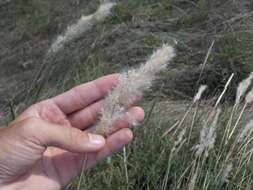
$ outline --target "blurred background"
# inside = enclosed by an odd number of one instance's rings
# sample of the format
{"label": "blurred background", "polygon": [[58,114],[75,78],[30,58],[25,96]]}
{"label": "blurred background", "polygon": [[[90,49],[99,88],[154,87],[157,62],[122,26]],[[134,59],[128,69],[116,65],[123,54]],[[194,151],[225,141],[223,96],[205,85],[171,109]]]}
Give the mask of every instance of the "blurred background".
{"label": "blurred background", "polygon": [[[81,16],[93,13],[99,5],[100,1],[76,0],[71,1],[65,0],[0,0],[0,109],[2,113],[12,109],[15,113],[22,103],[27,106],[32,101],[50,96],[69,88],[75,85],[108,73],[120,72],[130,67],[135,66],[145,61],[149,54],[163,43],[168,43],[176,47],[178,56],[168,70],[154,88],[153,92],[149,94],[150,98],[157,97],[169,99],[180,99],[189,100],[194,95],[199,84],[207,84],[209,88],[207,95],[211,97],[217,94],[223,87],[231,73],[235,73],[235,78],[228,93],[228,98],[233,98],[235,89],[239,80],[246,76],[253,68],[253,42],[252,38],[253,18],[253,2],[249,0],[144,0],[123,0],[113,9],[112,14],[105,21],[94,26],[89,32],[85,33],[70,43],[49,61],[45,61],[47,51],[58,35],[64,33],[67,27],[77,21]],[[203,69],[203,64],[209,49],[211,53]]]}

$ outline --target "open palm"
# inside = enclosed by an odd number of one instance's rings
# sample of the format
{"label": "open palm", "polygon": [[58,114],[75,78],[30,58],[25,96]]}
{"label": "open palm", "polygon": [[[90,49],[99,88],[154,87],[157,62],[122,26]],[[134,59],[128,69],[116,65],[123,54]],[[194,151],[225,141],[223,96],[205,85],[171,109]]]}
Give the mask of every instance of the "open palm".
{"label": "open palm", "polygon": [[[117,132],[108,137],[105,141],[104,145],[95,151],[90,147],[86,148],[87,152],[82,152],[78,150],[70,151],[72,148],[58,146],[58,145],[46,147],[36,145],[40,143],[29,144],[31,143],[21,143],[25,144],[9,154],[13,156],[17,155],[15,162],[15,169],[10,169],[9,179],[12,184],[15,180],[15,185],[19,184],[19,187],[30,187],[30,189],[44,189],[53,190],[60,189],[69,183],[75,177],[79,174],[82,169],[85,156],[85,169],[92,167],[101,160],[118,150],[131,141],[133,137],[128,125],[127,121],[122,120],[113,127],[118,128]],[[88,131],[96,121],[104,98],[109,90],[113,88],[117,84],[118,74],[103,77],[94,81],[81,85],[53,98],[41,102],[30,107],[11,124],[14,128],[25,120],[29,119],[33,129],[37,129],[43,136],[47,131],[45,126],[44,130],[40,130],[47,124],[60,126],[64,130],[76,128],[77,130]],[[140,121],[144,118],[143,110],[138,107],[133,107],[128,111]],[[73,144],[78,143],[76,138],[73,134],[71,137]],[[13,163],[9,162],[10,166]]]}

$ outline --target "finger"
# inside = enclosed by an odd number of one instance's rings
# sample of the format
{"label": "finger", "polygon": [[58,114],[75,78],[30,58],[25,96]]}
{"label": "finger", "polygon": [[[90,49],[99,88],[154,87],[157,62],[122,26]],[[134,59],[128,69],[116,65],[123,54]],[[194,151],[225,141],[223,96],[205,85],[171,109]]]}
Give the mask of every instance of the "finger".
{"label": "finger", "polygon": [[76,154],[68,152],[64,152],[53,159],[56,159],[63,160],[67,163],[71,163],[66,167],[59,167],[59,174],[61,174],[63,185],[65,185],[68,183],[75,177],[84,169],[85,170],[92,167],[102,160],[108,156],[109,156],[123,148],[124,146],[132,141],[133,137],[131,130],[127,129],[123,129],[112,135],[107,139],[104,147],[98,151],[93,153],[83,154]]}
{"label": "finger", "polygon": [[145,116],[144,110],[140,107],[136,106],[137,107],[133,107],[128,110],[127,114],[124,115],[124,117],[115,123],[114,127],[116,131],[123,128],[128,128],[143,121]]}
{"label": "finger", "polygon": [[101,134],[105,136],[112,135],[110,134],[114,133],[120,129],[125,128],[130,128],[130,127],[139,123],[143,121],[145,116],[144,110],[140,107],[133,107],[128,110],[128,111],[122,118],[115,122],[113,126],[110,126],[106,128],[98,128],[98,126],[95,126],[91,128],[90,128],[86,130],[92,133],[96,133]]}
{"label": "finger", "polygon": [[[123,147],[131,142],[133,138],[133,134],[131,130],[126,128],[124,129],[122,129],[117,132],[113,134],[109,137],[107,138],[105,146],[99,151],[96,153],[92,153],[87,155],[87,162],[85,163],[86,165],[84,168],[87,169],[92,167],[98,163],[103,160],[107,157],[112,155],[114,153],[122,149]],[[78,167],[80,170],[84,167],[81,165],[85,162],[82,160],[86,158],[80,158],[79,165],[78,163],[79,167]]]}
{"label": "finger", "polygon": [[69,120],[72,126],[80,129],[84,129],[96,123],[97,120],[99,116],[99,114],[101,110],[102,105],[102,101],[99,101],[95,103],[84,109],[74,113],[68,116],[68,120]]}
{"label": "finger", "polygon": [[38,145],[46,147],[44,148],[51,147],[55,147],[70,151],[70,152],[81,153],[94,152],[99,150],[105,145],[105,140],[102,136],[94,134],[87,133],[75,128],[69,127],[63,127],[59,125],[49,123],[39,119],[35,118],[30,118],[25,120],[21,126],[24,126],[21,128],[25,137],[31,141],[36,143]]}
{"label": "finger", "polygon": [[[81,110],[69,115],[68,118],[72,126],[81,129],[85,129],[93,125],[97,122],[98,119],[103,105],[103,101],[101,100],[87,107],[82,110]],[[142,108],[138,107],[133,107],[129,109],[129,113],[137,122],[141,122],[144,118],[144,112]],[[123,128],[125,126],[129,126],[128,124],[129,119],[127,115],[122,119],[123,121],[118,121],[119,128]]]}
{"label": "finger", "polygon": [[105,76],[98,79],[78,86],[64,93],[53,98],[52,99],[56,104],[65,114],[69,114],[82,109],[91,104],[101,99],[105,96],[106,96],[109,90],[116,86],[118,82],[119,74],[113,74],[111,75]]}
{"label": "finger", "polygon": [[[98,120],[102,105],[102,101],[99,101],[84,109],[80,111],[69,116],[68,118],[72,126],[83,130],[95,124]],[[144,117],[144,112],[142,108],[140,107],[133,107],[128,110],[128,113],[130,114],[126,114],[120,121],[116,122],[115,127],[117,129],[123,128],[130,127],[129,122],[129,115],[131,116],[133,120],[137,122],[137,123],[143,121]]]}

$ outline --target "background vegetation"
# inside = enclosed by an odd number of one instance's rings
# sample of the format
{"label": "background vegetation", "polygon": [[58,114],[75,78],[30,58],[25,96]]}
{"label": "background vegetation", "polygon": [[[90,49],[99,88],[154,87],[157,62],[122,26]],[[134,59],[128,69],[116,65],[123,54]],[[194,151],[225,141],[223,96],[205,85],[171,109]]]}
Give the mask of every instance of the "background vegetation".
{"label": "background vegetation", "polygon": [[[99,4],[99,0],[53,0],[10,0],[0,2],[0,111],[6,115],[13,117],[29,105],[34,102],[66,90],[74,85],[91,80],[108,73],[119,72],[144,62],[149,54],[163,43],[168,43],[175,46],[178,55],[174,62],[162,75],[152,91],[148,93],[144,100],[144,106],[147,112],[147,118],[143,125],[136,130],[136,141],[126,149],[125,154],[119,153],[110,160],[86,174],[82,189],[187,189],[194,172],[190,170],[185,171],[192,163],[195,158],[191,148],[199,142],[199,133],[208,114],[231,74],[235,72],[235,76],[222,100],[223,106],[218,126],[219,134],[216,140],[216,144],[220,144],[224,133],[225,127],[229,119],[238,82],[244,78],[252,71],[253,63],[253,1],[247,0],[121,0],[113,10],[112,15],[102,23],[95,26],[89,33],[85,33],[51,58],[45,62],[45,55],[53,40],[82,15],[93,13]],[[251,157],[249,164],[240,164],[241,160],[232,159],[233,165],[242,165],[227,181],[222,183],[216,179],[227,163],[225,158],[231,147],[229,142],[226,151],[220,152],[219,146],[210,153],[210,158],[205,160],[201,163],[195,189],[241,189],[250,188],[253,168]],[[205,100],[197,108],[196,121],[192,135],[168,164],[172,148],[178,135],[161,137],[174,123],[181,120],[191,103],[189,102],[196,92],[200,84],[207,84],[209,88],[204,95]],[[244,126],[250,116],[250,105],[240,121],[240,126]],[[191,125],[192,117],[187,117],[182,126],[186,127]],[[217,166],[217,154],[222,156]],[[235,114],[234,121],[238,118],[239,111]],[[9,120],[5,118],[0,122],[4,123]],[[209,50],[210,54],[205,62]],[[247,146],[245,151],[251,148]]]}

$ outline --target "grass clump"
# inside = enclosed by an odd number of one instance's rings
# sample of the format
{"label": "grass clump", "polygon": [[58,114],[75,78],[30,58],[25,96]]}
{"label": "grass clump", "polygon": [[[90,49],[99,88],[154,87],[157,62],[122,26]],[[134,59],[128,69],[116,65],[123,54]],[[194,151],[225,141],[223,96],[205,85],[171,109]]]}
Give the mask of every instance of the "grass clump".
{"label": "grass clump", "polygon": [[[167,102],[155,105],[142,127],[136,130],[136,138],[132,145],[129,145],[126,150],[126,157],[121,153],[113,157],[109,162],[101,164],[101,166],[87,173],[85,179],[82,189],[133,189],[137,190],[144,189],[186,189],[190,190],[197,189],[204,189],[208,190],[219,189],[233,189],[237,190],[242,189],[251,188],[252,178],[253,177],[252,166],[253,147],[251,134],[253,133],[252,120],[247,124],[245,121],[239,124],[246,127],[236,127],[238,120],[242,119],[243,114],[240,114],[243,108],[240,104],[244,102],[244,98],[241,98],[240,103],[235,103],[236,109],[228,109],[220,104],[220,99],[224,97],[222,92],[214,106],[210,106],[208,102],[201,101],[200,98],[195,98],[188,108],[185,108],[187,114],[181,113],[181,118],[176,119],[163,117],[169,112],[162,106]],[[203,91],[201,86],[199,93]]]}

